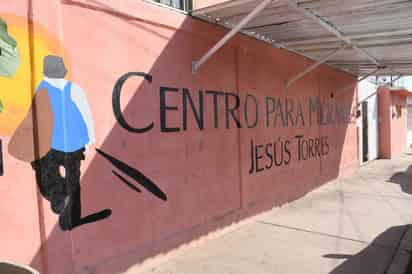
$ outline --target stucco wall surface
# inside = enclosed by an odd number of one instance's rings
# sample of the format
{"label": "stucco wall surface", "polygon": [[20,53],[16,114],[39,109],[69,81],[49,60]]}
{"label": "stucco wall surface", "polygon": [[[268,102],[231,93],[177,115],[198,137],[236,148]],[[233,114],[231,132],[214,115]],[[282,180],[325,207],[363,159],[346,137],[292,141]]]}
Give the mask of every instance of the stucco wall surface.
{"label": "stucco wall surface", "polygon": [[[16,38],[22,61],[17,75],[0,83],[7,94],[20,92],[15,103],[5,100],[5,110],[14,109],[15,122],[0,113],[4,155],[4,175],[0,177],[0,216],[2,220],[0,258],[31,265],[43,273],[118,273],[147,258],[167,251],[208,232],[262,211],[298,198],[319,185],[355,169],[358,165],[356,124],[353,117],[356,78],[323,65],[285,90],[286,81],[313,62],[241,35],[236,36],[193,76],[190,64],[209,49],[227,30],[142,1],[86,0],[45,1],[33,0],[28,2],[14,1],[0,4],[0,15],[8,24],[10,34]],[[20,161],[8,153],[9,140],[29,109],[33,90],[43,78],[42,62],[45,55],[57,55],[64,59],[68,71],[67,78],[83,90],[93,119],[96,143],[87,146],[86,159],[81,162],[81,223],[69,231],[61,229],[58,216],[51,211],[49,202],[38,191],[31,163]],[[144,73],[147,77],[131,76],[119,87],[120,77],[130,72]],[[113,107],[122,110],[117,115]],[[101,215],[102,210],[111,214]]]}
{"label": "stucco wall surface", "polygon": [[408,90],[392,90],[386,87],[381,87],[378,89],[379,103],[379,154],[381,158],[389,159],[398,154],[406,150],[407,146],[407,112],[406,103]]}

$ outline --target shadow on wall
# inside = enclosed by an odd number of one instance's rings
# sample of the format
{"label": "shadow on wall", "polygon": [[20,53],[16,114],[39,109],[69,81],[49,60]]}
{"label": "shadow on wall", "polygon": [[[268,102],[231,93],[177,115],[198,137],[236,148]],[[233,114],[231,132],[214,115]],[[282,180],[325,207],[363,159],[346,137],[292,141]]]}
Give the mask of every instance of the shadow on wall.
{"label": "shadow on wall", "polygon": [[403,192],[407,193],[412,195],[412,165],[410,166],[409,166],[405,172],[400,172],[393,174],[389,180],[387,181],[390,183],[398,184],[401,188]]}
{"label": "shadow on wall", "polygon": [[[212,113],[215,105],[221,115],[217,118],[212,115],[204,115],[204,130],[198,129],[199,119],[194,113],[201,99],[198,90],[206,88],[227,92],[238,92],[240,88],[238,73],[238,50],[231,45],[226,46],[202,68],[205,73],[200,72],[195,77],[191,73],[191,61],[202,55],[223,32],[204,23],[188,18],[183,21],[178,30],[172,27],[125,14],[97,1],[81,1],[63,0],[63,8],[67,21],[88,18],[96,27],[92,36],[88,30],[76,29],[64,30],[67,47],[72,50],[74,75],[78,74],[79,81],[89,83],[88,90],[89,101],[96,102],[93,114],[97,130],[105,139],[98,148],[98,153],[93,152],[87,155],[91,160],[82,177],[81,203],[84,216],[105,208],[110,208],[113,215],[103,220],[79,226],[68,232],[63,232],[57,224],[48,235],[43,235],[47,240],[32,260],[31,266],[45,274],[70,273],[90,273],[109,274],[121,272],[149,257],[168,251],[181,244],[261,210],[257,208],[249,209],[243,206],[240,179],[247,171],[241,169],[239,137],[241,130],[236,129],[236,122],[230,119],[230,128],[226,129],[228,113],[224,114],[229,105],[236,103],[230,98],[213,105],[214,97],[202,98],[205,102],[205,113]],[[271,184],[276,186],[267,208],[295,199],[317,186],[338,176],[347,126],[340,125],[338,132],[334,126],[314,127],[312,134],[331,134],[330,145],[330,158],[321,163],[327,172],[321,170],[320,159],[307,160],[316,168],[310,172],[314,176],[298,175],[299,166],[288,172],[297,176],[288,184],[272,180],[278,174],[274,168]],[[112,110],[112,87],[122,74],[131,71],[141,71],[141,64],[150,64],[151,68],[144,72],[153,76],[152,83],[136,78],[128,80],[122,91],[123,115],[131,127],[152,128],[143,134],[127,131],[114,120]],[[280,79],[285,79],[304,68],[305,62],[294,65],[280,59],[279,63],[273,65]],[[186,114],[182,114],[184,88],[189,88],[193,101],[188,101]],[[320,96],[322,100],[329,98],[329,93],[320,95],[320,88],[314,87],[312,96]],[[159,104],[160,100],[167,100],[168,108],[163,110],[167,117],[162,116]],[[158,92],[163,85],[171,87],[163,99]],[[299,134],[299,129],[288,128],[285,135],[292,136]],[[279,135],[279,129],[272,129],[270,142]],[[116,56],[111,58],[106,50],[116,48]],[[89,41],[87,47],[76,47],[81,40]],[[130,50],[130,44],[141,43],[145,39],[149,40],[143,45],[136,44],[136,49]],[[207,40],[195,33],[209,33],[211,38]],[[146,178],[157,187],[148,187],[142,178]],[[313,73],[311,77],[320,82],[320,73]],[[101,62],[109,65],[96,67],[96,62],[101,57]],[[157,48],[150,43],[164,43]],[[348,101],[352,99],[353,93],[347,93]],[[102,41],[107,41],[109,46],[102,46]],[[109,131],[107,121],[113,121]],[[258,183],[259,177],[255,175],[254,183]],[[88,60],[89,53],[96,58]],[[257,185],[254,192],[262,191]],[[81,67],[82,72],[76,73],[76,69]],[[278,69],[290,66],[290,70]],[[237,110],[230,115],[241,114]],[[331,85],[322,88],[337,88]],[[300,58],[290,54],[289,58]],[[112,41],[110,35],[118,38]],[[187,114],[187,123],[183,118]]]}
{"label": "shadow on wall", "polygon": [[[360,252],[354,255],[346,254],[327,254],[322,257],[333,259],[345,259],[345,261],[334,269],[330,274],[345,274],[384,273],[388,273],[389,268],[394,259],[394,256],[398,249],[403,247],[399,246],[402,239],[410,225],[405,225],[401,226],[396,226],[388,229],[379,235],[365,248]],[[412,250],[404,250],[405,253],[410,253]]]}

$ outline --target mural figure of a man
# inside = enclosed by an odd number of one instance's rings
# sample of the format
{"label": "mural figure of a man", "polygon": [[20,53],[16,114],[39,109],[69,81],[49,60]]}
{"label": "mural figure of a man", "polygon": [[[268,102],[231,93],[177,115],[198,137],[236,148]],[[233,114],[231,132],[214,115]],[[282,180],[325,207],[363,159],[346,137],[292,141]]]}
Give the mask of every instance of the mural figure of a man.
{"label": "mural figure of a man", "polygon": [[[44,74],[44,78],[36,89],[36,93],[47,93],[50,102],[50,106],[52,114],[52,122],[50,145],[50,149],[45,155],[31,163],[36,175],[36,180],[41,193],[50,202],[53,212],[59,215],[59,223],[62,230],[69,230],[80,224],[81,220],[80,177],[80,169],[81,161],[85,159],[84,153],[87,146],[95,143],[95,137],[92,117],[86,95],[79,86],[65,79],[67,74],[67,70],[63,60],[60,56],[45,56],[43,70]],[[43,124],[46,121],[36,121]]]}

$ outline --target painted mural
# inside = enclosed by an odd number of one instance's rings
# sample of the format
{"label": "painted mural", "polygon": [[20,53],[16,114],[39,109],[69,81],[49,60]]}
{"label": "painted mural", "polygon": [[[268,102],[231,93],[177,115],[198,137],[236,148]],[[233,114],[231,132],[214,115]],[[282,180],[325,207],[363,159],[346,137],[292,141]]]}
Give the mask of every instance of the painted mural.
{"label": "painted mural", "polygon": [[[20,59],[18,51],[17,44],[16,40],[8,33],[8,28],[7,24],[4,20],[0,18],[0,77],[11,78],[16,72],[18,68],[20,63]],[[3,175],[4,170],[3,165],[3,160],[2,141],[0,138],[0,176]],[[3,99],[0,95],[0,115],[4,110],[4,106],[2,102]]]}
{"label": "painted mural", "polygon": [[36,89],[32,104],[26,117],[15,131],[9,144],[9,154],[21,160],[30,163],[34,171],[38,187],[43,197],[50,202],[51,210],[59,216],[59,225],[63,231],[70,230],[82,224],[92,222],[106,218],[111,215],[111,211],[107,209],[87,217],[81,218],[81,202],[80,191],[81,163],[85,158],[86,148],[95,143],[95,137],[93,121],[86,94],[80,86],[66,79],[68,70],[62,57],[49,55],[43,59],[43,79]]}
{"label": "painted mural", "polygon": [[4,20],[0,18],[0,76],[11,78],[15,74],[19,66],[20,62],[19,54],[16,41],[8,32],[8,28],[7,24]]}
{"label": "painted mural", "polygon": [[[68,80],[69,70],[64,57],[51,54],[62,49],[47,48],[47,39],[44,40],[44,48],[40,47],[41,51],[34,54],[29,47],[23,57],[26,73],[30,74],[29,57],[33,57],[32,64],[37,64],[40,55],[42,59],[41,75],[36,74],[39,68],[34,68],[35,74],[23,81],[15,76],[20,60],[16,41],[7,33],[7,23],[1,19],[0,24],[1,51],[3,55],[0,59],[0,75],[12,79],[9,85],[14,90],[19,89],[18,83],[26,84],[25,89],[30,89],[30,81],[39,83],[33,92],[19,93],[16,97],[19,108],[15,108],[14,115],[18,118],[14,120],[7,116],[7,112],[1,113],[0,127],[3,135],[12,135],[8,145],[8,153],[19,160],[30,164],[34,172],[38,188],[42,196],[49,202],[51,211],[59,216],[59,226],[64,231],[69,231],[81,225],[98,221],[109,217],[113,212],[109,209],[105,209],[82,218],[81,201],[81,164],[85,159],[86,153],[95,142],[94,124],[86,93],[78,84]],[[130,166],[100,149],[96,149],[98,153],[120,170],[161,200],[167,200],[166,194],[153,182],[137,169]],[[0,100],[0,109],[13,109],[12,92],[3,92],[6,108]],[[142,191],[119,173],[113,170],[113,175],[131,189],[137,192]],[[41,39],[34,37],[36,45],[42,45]],[[7,84],[1,86],[7,89]],[[1,160],[1,170],[3,165]]]}
{"label": "painted mural", "polygon": [[[81,219],[80,180],[80,169],[81,161],[85,159],[84,151],[87,147],[95,142],[93,121],[85,93],[79,86],[65,79],[68,71],[62,57],[46,54],[54,51],[47,45],[48,39],[40,32],[34,39],[38,48],[37,55],[43,57],[43,78],[36,90],[32,100],[30,89],[30,77],[37,77],[31,73],[30,60],[30,49],[27,47],[22,50],[22,63],[20,58],[18,43],[9,33],[7,21],[0,18],[0,76],[7,79],[0,83],[2,88],[0,100],[0,134],[6,136],[13,133],[8,148],[8,152],[17,159],[30,163],[35,173],[36,180],[41,194],[50,204],[52,211],[59,215],[59,225],[64,230],[69,230],[83,223],[94,221],[110,216],[110,210],[105,210],[96,215]],[[28,31],[17,17],[10,17],[16,24],[14,31],[18,39],[23,41],[22,45],[29,45],[27,38]],[[1,161],[0,173],[3,173],[3,161]]]}
{"label": "painted mural", "polygon": [[[46,273],[103,273],[109,267],[121,272],[112,262],[128,266],[129,262],[122,259],[127,255],[131,263],[159,253],[214,229],[259,211],[269,202],[277,206],[296,198],[328,179],[336,177],[341,168],[351,168],[356,162],[356,152],[351,152],[354,128],[351,122],[352,95],[349,91],[342,100],[328,95],[355,79],[324,67],[325,80],[315,73],[302,81],[300,97],[294,90],[284,94],[282,83],[286,76],[301,68],[304,62],[297,55],[290,59],[291,68],[286,66],[289,56],[281,54],[275,61],[285,65],[285,69],[272,66],[272,59],[255,66],[273,51],[245,38],[245,44],[253,50],[246,52],[229,48],[207,69],[194,76],[190,72],[192,57],[182,44],[201,52],[206,43],[196,35],[209,27],[190,21],[177,24],[160,24],[112,12],[71,1],[63,1],[62,13],[47,17],[48,7],[36,9],[34,15],[45,27],[24,17],[26,10],[21,11],[22,17],[1,14],[8,35],[14,39],[16,47],[9,59],[19,58],[17,70],[6,69],[0,80],[0,136],[3,140],[4,174],[0,179],[0,192],[4,195],[2,217],[12,220],[3,230],[3,243],[14,247],[17,233],[27,237],[26,258],[17,258]],[[213,42],[220,34],[213,31],[204,41]],[[64,36],[64,45],[58,38]],[[21,206],[18,213],[15,205]]]}
{"label": "painted mural", "polygon": [[[52,54],[66,57],[62,46],[58,39],[52,35],[44,28],[40,25],[33,23],[37,31],[30,36],[29,27],[25,18],[12,15],[0,15],[1,20],[4,24],[2,30],[7,29],[7,33],[15,40],[16,48],[14,54],[9,47],[1,51],[8,54],[1,59],[3,66],[8,63],[9,69],[3,72],[0,78],[0,86],[1,88],[0,99],[2,103],[2,111],[0,117],[0,136],[11,136],[17,127],[25,117],[30,107],[34,91],[32,87],[32,83],[39,83],[43,77],[42,66],[44,57]],[[2,61],[7,58],[10,59],[7,63]],[[14,63],[10,61],[11,57],[15,59]],[[16,67],[18,55],[18,65],[18,70]],[[31,43],[28,41],[32,39]],[[70,71],[68,76],[70,77]]]}

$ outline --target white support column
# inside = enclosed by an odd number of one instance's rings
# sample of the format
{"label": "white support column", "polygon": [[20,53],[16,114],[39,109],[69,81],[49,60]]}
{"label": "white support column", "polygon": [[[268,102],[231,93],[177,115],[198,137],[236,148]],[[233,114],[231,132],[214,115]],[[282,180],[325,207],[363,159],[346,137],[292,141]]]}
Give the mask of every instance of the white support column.
{"label": "white support column", "polygon": [[332,57],[334,56],[346,47],[347,45],[343,44],[345,45],[343,45],[330,53],[310,66],[306,69],[294,76],[288,80],[286,85],[286,89],[288,89],[292,84],[300,79],[327,61]]}
{"label": "white support column", "polygon": [[269,4],[273,1],[279,1],[277,0],[264,0],[257,6],[244,18],[228,33],[218,42],[207,52],[197,61],[192,62],[192,73],[194,74],[197,72],[201,65],[202,65],[216,52],[222,47],[237,33],[249,22],[260,12]]}

